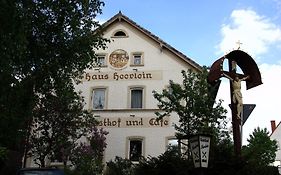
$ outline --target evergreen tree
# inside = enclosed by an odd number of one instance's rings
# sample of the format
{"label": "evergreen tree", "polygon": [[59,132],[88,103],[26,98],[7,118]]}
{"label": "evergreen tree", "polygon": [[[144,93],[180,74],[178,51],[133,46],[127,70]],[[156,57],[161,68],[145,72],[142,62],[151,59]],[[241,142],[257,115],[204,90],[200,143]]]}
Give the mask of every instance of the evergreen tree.
{"label": "evergreen tree", "polygon": [[266,128],[262,129],[258,127],[257,128],[256,127],[248,140],[247,138],[248,144],[246,147],[244,147],[242,151],[243,155],[247,161],[251,164],[259,166],[267,166],[275,161],[276,153],[278,147],[277,144],[276,140],[271,140],[269,136],[269,133]]}

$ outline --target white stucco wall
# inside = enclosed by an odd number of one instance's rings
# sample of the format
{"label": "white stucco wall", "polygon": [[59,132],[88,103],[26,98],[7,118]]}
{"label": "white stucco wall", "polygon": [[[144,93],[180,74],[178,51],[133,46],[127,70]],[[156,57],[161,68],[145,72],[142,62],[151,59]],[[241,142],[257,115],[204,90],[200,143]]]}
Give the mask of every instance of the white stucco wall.
{"label": "white stucco wall", "polygon": [[[111,42],[105,50],[97,50],[96,53],[105,53],[108,59],[110,53],[118,49],[125,50],[131,59],[132,52],[142,52],[144,57],[144,65],[137,67],[131,67],[129,63],[124,69],[115,69],[109,65],[107,58],[107,67],[101,67],[100,72],[104,74],[117,72],[120,73],[125,72],[133,73],[135,68],[137,68],[139,72],[156,71],[162,75],[160,79],[150,80],[145,79],[123,80],[103,80],[85,81],[81,84],[77,85],[77,90],[81,90],[86,102],[87,102],[86,108],[91,110],[91,99],[92,89],[96,87],[107,87],[107,109],[95,111],[95,115],[100,116],[100,118],[108,118],[115,119],[119,118],[124,120],[129,119],[131,115],[134,115],[136,120],[157,117],[154,113],[157,109],[157,102],[152,95],[152,91],[155,90],[159,92],[169,84],[169,80],[172,80],[176,82],[182,82],[181,70],[191,68],[189,64],[171,52],[164,48],[162,50],[160,45],[124,21],[120,21],[109,26],[104,33],[104,37],[109,38]],[[107,136],[107,147],[105,153],[105,160],[106,162],[113,159],[117,156],[128,158],[128,137],[143,137],[143,154],[145,157],[150,156],[157,156],[166,150],[167,140],[168,137],[174,136],[175,132],[174,128],[172,125],[177,122],[177,117],[173,113],[169,119],[169,126],[161,127],[155,127],[145,124],[143,126],[129,127],[104,127],[109,133]],[[135,85],[144,87],[145,96],[144,109],[129,109],[129,86],[137,86]],[[113,33],[120,29],[124,31],[128,34],[128,37],[122,38],[112,38]],[[94,70],[87,70],[87,72],[98,72]]]}
{"label": "white stucco wall", "polygon": [[[94,88],[102,87],[106,89],[106,107],[101,110],[95,110],[94,114],[98,120],[120,121],[119,126],[107,126],[110,124],[100,126],[110,133],[106,137],[107,147],[105,151],[105,162],[112,160],[116,156],[128,158],[129,144],[128,138],[142,138],[143,144],[142,150],[143,156],[158,156],[166,151],[168,138],[175,137],[175,130],[173,125],[178,122],[178,117],[173,113],[167,118],[155,123],[155,111],[159,110],[157,106],[157,101],[152,94],[153,89],[160,93],[169,83],[169,79],[181,84],[182,80],[181,70],[194,69],[188,62],[184,60],[183,56],[176,51],[172,51],[166,48],[171,48],[161,41],[160,43],[151,37],[153,36],[141,31],[137,25],[128,23],[123,20],[117,20],[107,26],[104,32],[104,37],[110,39],[111,41],[105,50],[96,50],[97,54],[106,54],[107,66],[102,67],[98,70],[94,69],[90,70],[86,70],[86,73],[93,74],[109,75],[118,74],[152,73],[152,78],[134,78],[125,80],[107,79],[101,79],[97,80],[89,79],[84,79],[81,84],[76,85],[76,90],[81,91],[86,103],[85,109],[92,110],[92,93]],[[143,65],[139,66],[131,66],[129,61],[125,67],[121,68],[115,68],[109,64],[108,59],[111,53],[120,48],[128,53],[130,59],[132,59],[132,53],[139,52],[143,54]],[[138,86],[143,87],[144,101],[143,109],[130,109],[130,87]],[[120,38],[116,37],[112,37],[114,33],[119,30],[123,30],[129,36]],[[28,158],[27,167],[31,167],[36,166],[32,160],[32,158]],[[140,121],[138,125],[129,126],[126,122]],[[47,164],[51,164],[50,160],[47,160]],[[87,141],[84,137],[81,141]]]}

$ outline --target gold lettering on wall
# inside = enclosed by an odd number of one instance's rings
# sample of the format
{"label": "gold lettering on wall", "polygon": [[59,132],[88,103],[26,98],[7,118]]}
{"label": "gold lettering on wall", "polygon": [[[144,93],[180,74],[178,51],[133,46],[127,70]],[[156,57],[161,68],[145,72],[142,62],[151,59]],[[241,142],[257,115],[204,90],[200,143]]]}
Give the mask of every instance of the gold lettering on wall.
{"label": "gold lettering on wall", "polygon": [[113,81],[132,80],[161,80],[162,78],[162,72],[160,71],[140,71],[138,72],[97,72],[88,72],[84,74],[83,80],[84,82],[91,81],[100,81],[105,80],[103,81],[109,80]]}
{"label": "gold lettering on wall", "polygon": [[164,118],[160,120],[156,120],[156,118],[154,117],[107,117],[109,118],[103,117],[97,117],[99,118],[95,118],[99,121],[99,127],[112,128],[133,128],[152,127],[167,127],[171,126],[170,123],[170,121],[168,117],[164,117]]}

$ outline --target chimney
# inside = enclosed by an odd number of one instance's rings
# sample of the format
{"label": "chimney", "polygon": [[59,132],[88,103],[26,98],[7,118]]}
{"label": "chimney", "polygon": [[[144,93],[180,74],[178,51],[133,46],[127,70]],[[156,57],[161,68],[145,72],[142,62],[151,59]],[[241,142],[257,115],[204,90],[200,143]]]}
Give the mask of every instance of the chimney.
{"label": "chimney", "polygon": [[275,120],[271,120],[271,125],[272,133],[275,131],[276,127],[276,125]]}

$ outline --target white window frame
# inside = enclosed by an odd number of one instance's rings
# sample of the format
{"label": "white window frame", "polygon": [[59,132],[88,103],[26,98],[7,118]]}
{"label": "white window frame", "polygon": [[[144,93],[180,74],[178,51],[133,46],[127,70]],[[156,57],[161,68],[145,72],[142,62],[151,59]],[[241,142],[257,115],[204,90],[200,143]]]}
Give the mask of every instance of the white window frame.
{"label": "white window frame", "polygon": [[[91,89],[91,96],[90,105],[91,103],[90,108],[93,110],[102,110],[107,109],[107,87],[95,87]],[[94,108],[94,99],[95,91],[96,91],[98,90],[104,90],[104,99],[103,106],[104,104],[103,108]]]}
{"label": "white window frame", "polygon": [[[142,86],[132,86],[130,87],[129,88],[129,95],[130,93],[129,97],[129,101],[128,99],[129,104],[128,105],[130,109],[138,109],[143,109],[145,105],[145,88]],[[133,108],[132,105],[132,91],[133,91],[135,90],[142,90],[142,103],[140,108],[139,107],[135,107]]]}
{"label": "white window frame", "polygon": [[[133,52],[131,55],[131,66],[144,66],[144,56],[143,52]],[[136,58],[140,58],[140,62],[138,63],[135,62]]]}
{"label": "white window frame", "polygon": [[129,136],[131,137],[127,137],[126,142],[127,142],[126,147],[126,151],[127,153],[126,158],[130,160],[134,163],[139,162],[139,160],[131,160],[131,155],[129,154],[133,153],[131,151],[131,142],[134,141],[140,141],[142,145],[141,146],[141,153],[139,158],[143,157],[145,154],[145,138],[141,136]]}
{"label": "white window frame", "polygon": [[[97,54],[96,57],[96,66],[99,67],[106,67],[107,65],[107,55],[105,54]],[[101,63],[100,60],[102,57],[104,61]]]}

